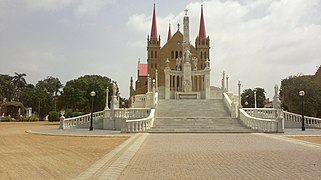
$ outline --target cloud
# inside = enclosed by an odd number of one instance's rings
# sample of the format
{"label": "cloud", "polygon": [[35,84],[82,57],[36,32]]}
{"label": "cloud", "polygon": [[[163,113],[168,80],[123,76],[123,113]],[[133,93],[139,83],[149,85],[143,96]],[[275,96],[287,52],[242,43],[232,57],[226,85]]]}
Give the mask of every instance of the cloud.
{"label": "cloud", "polygon": [[[321,46],[321,14],[319,10],[321,9],[320,1],[316,0],[307,1],[303,0],[290,0],[275,1],[271,0],[261,1],[247,1],[244,4],[239,1],[223,1],[213,0],[204,2],[204,10],[206,29],[207,34],[211,39],[211,50],[212,78],[215,85],[220,85],[221,71],[225,70],[229,74],[235,85],[238,79],[243,80],[245,85],[251,88],[261,86],[267,89],[271,88],[273,93],[273,87],[275,83],[279,83],[281,79],[293,74],[305,71],[304,67],[313,67],[320,64],[321,60],[321,51],[317,48]],[[151,15],[139,14],[134,14],[128,18],[127,26],[137,33],[141,33],[146,35],[150,33]],[[185,7],[189,10],[190,24],[191,40],[193,43],[198,32],[200,8],[200,3],[190,3]],[[182,12],[180,14],[162,17],[157,17],[158,32],[160,32],[163,45],[167,34],[168,17],[175,22],[182,23]],[[140,40],[132,39],[133,43]],[[236,92],[236,84],[233,92]]]}
{"label": "cloud", "polygon": [[58,11],[73,4],[77,2],[79,0],[24,0],[28,7],[29,8],[32,10],[41,11]]}
{"label": "cloud", "polygon": [[100,11],[106,7],[107,5],[111,5],[116,3],[116,1],[114,0],[81,0],[77,7],[75,8],[74,12],[75,16],[79,18],[85,16],[94,16],[98,15]]}

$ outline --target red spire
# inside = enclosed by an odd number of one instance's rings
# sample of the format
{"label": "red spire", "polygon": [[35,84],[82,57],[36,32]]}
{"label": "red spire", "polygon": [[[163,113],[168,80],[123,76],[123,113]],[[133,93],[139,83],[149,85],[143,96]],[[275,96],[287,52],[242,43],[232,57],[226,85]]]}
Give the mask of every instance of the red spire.
{"label": "red spire", "polygon": [[151,36],[151,39],[157,39],[157,31],[156,18],[155,3],[154,4],[153,14],[152,21],[151,34],[150,38]]}
{"label": "red spire", "polygon": [[201,14],[200,21],[199,34],[199,38],[206,38],[205,26],[203,12],[203,5],[201,5]]}
{"label": "red spire", "polygon": [[170,40],[172,36],[171,29],[171,24],[169,23],[168,37],[167,40],[168,42]]}

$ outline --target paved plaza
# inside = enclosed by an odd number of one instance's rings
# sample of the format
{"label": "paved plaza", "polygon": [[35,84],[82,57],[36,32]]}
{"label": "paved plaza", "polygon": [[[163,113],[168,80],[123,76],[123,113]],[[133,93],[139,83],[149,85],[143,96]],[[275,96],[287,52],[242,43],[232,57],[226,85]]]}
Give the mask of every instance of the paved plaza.
{"label": "paved plaza", "polygon": [[121,174],[120,179],[321,179],[321,146],[313,144],[300,142],[276,135],[266,134],[185,134],[149,134],[139,150]]}

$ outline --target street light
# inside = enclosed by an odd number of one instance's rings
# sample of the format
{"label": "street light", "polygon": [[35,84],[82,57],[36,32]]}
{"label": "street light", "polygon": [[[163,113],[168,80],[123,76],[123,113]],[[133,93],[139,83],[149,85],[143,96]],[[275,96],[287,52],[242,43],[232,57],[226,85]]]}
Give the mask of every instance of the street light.
{"label": "street light", "polygon": [[91,115],[90,124],[89,131],[93,131],[93,112],[94,98],[96,96],[96,92],[95,91],[91,91],[90,96],[91,96],[91,100],[92,104],[91,105]]}
{"label": "street light", "polygon": [[301,96],[301,106],[302,120],[302,131],[305,131],[305,127],[304,114],[304,109],[303,105],[305,92],[302,90],[299,92],[299,96]]}

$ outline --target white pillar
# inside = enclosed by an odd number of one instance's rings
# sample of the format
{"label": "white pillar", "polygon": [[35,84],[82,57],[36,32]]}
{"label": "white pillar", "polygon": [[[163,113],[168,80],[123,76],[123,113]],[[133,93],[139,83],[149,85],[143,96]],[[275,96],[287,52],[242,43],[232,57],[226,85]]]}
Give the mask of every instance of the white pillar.
{"label": "white pillar", "polygon": [[166,67],[164,71],[165,75],[165,99],[170,99],[170,80],[171,82],[170,77],[171,77],[169,73],[170,72],[170,68],[168,67]]}
{"label": "white pillar", "polygon": [[158,70],[156,68],[155,73],[156,88],[156,92],[158,92]]}
{"label": "white pillar", "polygon": [[156,87],[156,83],[154,79],[153,81],[152,85],[153,83],[152,88],[153,95],[152,98],[153,98],[152,103],[152,107],[155,108],[155,102],[156,104],[155,99],[156,89],[155,85]]}
{"label": "white pillar", "polygon": [[227,74],[226,79],[226,89],[227,93],[229,90],[229,83],[228,85],[229,76]]}
{"label": "white pillar", "polygon": [[108,96],[109,92],[109,88],[107,85],[106,92],[106,103],[105,110],[108,110],[109,109],[108,104]]}
{"label": "white pillar", "polygon": [[240,116],[239,109],[242,108],[241,101],[241,84],[239,79],[238,84],[238,97],[239,95],[238,102],[238,118],[240,118]]}
{"label": "white pillar", "polygon": [[147,92],[150,92],[150,75],[148,73],[147,80]]}
{"label": "white pillar", "polygon": [[254,91],[254,103],[255,107],[253,108],[257,108],[257,100],[256,96],[256,94],[257,96],[256,91]]}

